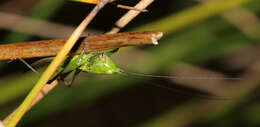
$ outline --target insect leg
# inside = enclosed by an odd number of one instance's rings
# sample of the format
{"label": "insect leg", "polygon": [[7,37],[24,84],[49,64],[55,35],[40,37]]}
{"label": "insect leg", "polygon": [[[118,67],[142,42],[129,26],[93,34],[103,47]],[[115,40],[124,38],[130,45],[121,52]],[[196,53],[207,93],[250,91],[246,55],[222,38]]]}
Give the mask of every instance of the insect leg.
{"label": "insect leg", "polygon": [[31,65],[32,67],[36,67],[37,68],[39,66],[41,66],[45,64],[45,63],[49,63],[56,57],[45,57],[47,58],[43,58],[39,60],[37,60],[37,61],[32,63]]}
{"label": "insect leg", "polygon": [[[82,71],[78,69],[76,69],[76,71],[74,73],[71,81],[65,81],[65,78],[64,80],[65,77],[61,77],[61,81],[63,81],[65,85],[65,86],[70,87],[73,83],[76,78],[76,76]],[[67,76],[67,75],[66,74],[66,76]]]}
{"label": "insect leg", "polygon": [[30,69],[39,77],[41,76],[39,72],[37,71],[29,64],[23,59],[21,57],[18,57],[14,58],[7,62],[9,63],[13,61],[18,59],[19,60],[23,63]]}
{"label": "insect leg", "polygon": [[80,54],[76,63],[76,65],[78,65],[79,66],[81,62],[81,59],[85,52],[87,44],[86,46],[86,42],[83,42],[83,48]]}

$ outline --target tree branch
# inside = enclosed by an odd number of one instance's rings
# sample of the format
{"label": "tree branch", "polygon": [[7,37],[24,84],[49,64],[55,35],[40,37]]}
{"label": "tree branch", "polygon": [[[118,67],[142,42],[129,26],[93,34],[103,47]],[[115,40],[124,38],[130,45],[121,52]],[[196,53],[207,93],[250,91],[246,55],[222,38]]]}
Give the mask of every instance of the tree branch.
{"label": "tree branch", "polygon": [[[151,44],[155,45],[159,42],[156,41],[161,38],[162,34],[162,32],[156,31],[149,31],[145,32],[128,32],[116,34],[109,34],[97,35],[85,37],[83,37],[77,42],[78,46],[73,52],[80,53],[84,46],[84,42],[86,45],[86,52],[93,52],[105,50],[110,49],[118,48],[126,46],[133,46],[147,44]],[[13,59],[18,57],[23,58],[31,58],[40,57],[55,56],[58,52],[63,46],[65,44],[66,40],[46,40],[44,41],[37,41],[21,43],[11,44],[0,45],[0,60],[6,60]]]}

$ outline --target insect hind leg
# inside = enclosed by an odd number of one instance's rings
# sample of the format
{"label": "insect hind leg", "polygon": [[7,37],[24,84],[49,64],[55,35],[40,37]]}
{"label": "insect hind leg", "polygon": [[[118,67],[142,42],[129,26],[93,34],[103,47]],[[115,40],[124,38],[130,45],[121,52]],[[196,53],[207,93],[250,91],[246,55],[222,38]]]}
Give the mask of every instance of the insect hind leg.
{"label": "insect hind leg", "polygon": [[73,83],[75,80],[77,76],[81,71],[82,70],[76,69],[76,71],[74,73],[71,81],[65,81],[63,77],[63,80],[62,80],[65,85],[65,86],[70,87]]}
{"label": "insect hind leg", "polygon": [[57,75],[50,80],[49,79],[48,84],[52,82],[57,79],[59,81],[63,82],[65,86],[70,87],[73,83],[76,78],[76,76],[82,71],[78,69],[76,69],[76,71],[74,73],[71,81],[66,81],[65,79],[72,71],[66,73],[61,75]]}

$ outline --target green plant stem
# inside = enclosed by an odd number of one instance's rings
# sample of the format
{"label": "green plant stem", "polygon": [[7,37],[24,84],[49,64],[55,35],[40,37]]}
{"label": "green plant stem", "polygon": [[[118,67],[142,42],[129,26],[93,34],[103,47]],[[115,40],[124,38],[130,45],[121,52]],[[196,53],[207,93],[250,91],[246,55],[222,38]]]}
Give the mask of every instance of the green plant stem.
{"label": "green plant stem", "polygon": [[53,61],[51,63],[43,74],[38,81],[34,87],[30,92],[23,102],[19,107],[13,116],[10,120],[7,125],[7,127],[15,127],[17,123],[18,123],[32,103],[35,98],[47,82],[51,76],[56,70],[59,65],[64,59],[65,57],[69,52],[77,41],[81,34],[87,26],[101,9],[110,1],[107,0],[100,0],[100,1],[96,6],[90,13],[75,30],[70,37],[66,42],[64,46],[60,51]]}

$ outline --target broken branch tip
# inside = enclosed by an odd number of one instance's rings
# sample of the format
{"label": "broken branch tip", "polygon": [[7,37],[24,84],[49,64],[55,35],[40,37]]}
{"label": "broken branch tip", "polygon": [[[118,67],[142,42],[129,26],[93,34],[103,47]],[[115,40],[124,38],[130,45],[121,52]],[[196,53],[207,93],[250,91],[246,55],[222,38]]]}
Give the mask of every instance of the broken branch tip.
{"label": "broken branch tip", "polygon": [[159,38],[160,40],[163,35],[163,33],[161,32],[157,34],[153,34],[152,37],[152,41],[154,45],[158,45],[159,43],[158,42]]}

